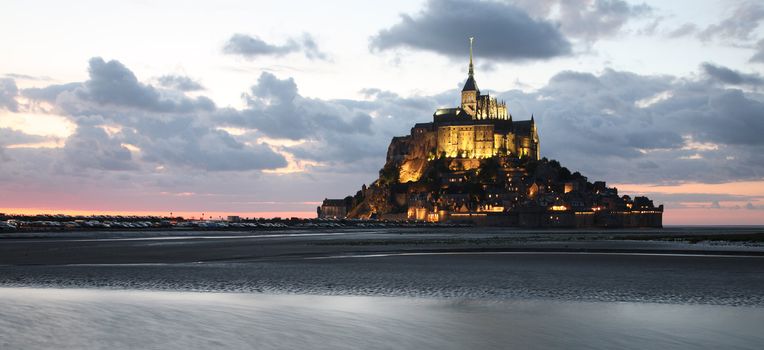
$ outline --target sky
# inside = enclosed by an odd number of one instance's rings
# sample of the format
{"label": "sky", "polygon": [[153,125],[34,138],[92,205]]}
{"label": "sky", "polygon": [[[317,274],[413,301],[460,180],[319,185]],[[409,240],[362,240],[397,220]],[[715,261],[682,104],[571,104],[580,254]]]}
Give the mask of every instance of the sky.
{"label": "sky", "polygon": [[481,90],[506,101],[515,121],[535,117],[539,130],[542,155],[631,195],[647,195],[665,207],[664,224],[764,224],[764,4],[760,1],[488,0],[364,1],[82,1],[72,2],[27,0],[0,2],[0,198],[0,212],[175,214],[187,216],[313,216],[323,198],[343,198],[376,179],[392,136],[407,135],[413,123],[430,121],[435,108],[456,106],[467,71],[469,37],[474,37],[475,77]]}

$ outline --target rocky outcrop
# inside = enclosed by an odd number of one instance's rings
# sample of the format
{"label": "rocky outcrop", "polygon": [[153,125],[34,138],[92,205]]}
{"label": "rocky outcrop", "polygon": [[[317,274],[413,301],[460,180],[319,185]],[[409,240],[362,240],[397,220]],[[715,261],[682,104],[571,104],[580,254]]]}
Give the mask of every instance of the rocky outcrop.
{"label": "rocky outcrop", "polygon": [[428,161],[435,157],[435,149],[436,141],[433,133],[415,134],[403,137],[394,137],[388,149],[386,166],[390,166],[398,169],[398,181],[402,183],[413,182],[419,181],[427,165]]}
{"label": "rocky outcrop", "polygon": [[435,141],[428,132],[418,133],[412,131],[412,135],[393,138],[388,148],[386,163],[379,173],[379,179],[357,193],[353,200],[353,207],[348,213],[349,218],[415,219],[448,222],[469,222],[474,224],[535,227],[661,227],[663,206],[655,207],[648,198],[619,195],[617,189],[606,187],[604,182],[591,182],[578,172],[572,172],[554,160],[506,155],[482,158],[438,156],[434,154]]}

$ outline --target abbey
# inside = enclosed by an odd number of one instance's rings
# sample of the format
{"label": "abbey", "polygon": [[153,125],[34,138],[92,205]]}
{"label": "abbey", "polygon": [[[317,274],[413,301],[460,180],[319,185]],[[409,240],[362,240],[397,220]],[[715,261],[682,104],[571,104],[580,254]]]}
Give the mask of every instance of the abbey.
{"label": "abbey", "polygon": [[488,158],[496,156],[515,156],[519,158],[528,157],[534,159],[539,159],[539,139],[534,119],[523,121],[514,121],[508,110],[506,103],[488,95],[482,95],[475,81],[472,50],[472,38],[470,38],[470,56],[468,76],[461,93],[461,106],[454,108],[443,108],[436,110],[431,123],[418,123],[412,129],[411,134],[430,140],[430,145],[435,151],[437,157],[462,158]]}
{"label": "abbey", "polygon": [[543,227],[662,227],[663,205],[656,206],[648,197],[621,195],[615,187],[607,187],[604,181],[590,182],[586,176],[562,166],[558,161],[540,157],[538,131],[532,114],[530,120],[514,121],[507,104],[480,91],[475,80],[472,50],[472,38],[470,38],[470,56],[468,76],[461,93],[461,102],[459,107],[436,109],[431,122],[415,124],[409,135],[393,137],[387,151],[386,161],[376,180],[368,186],[364,185],[355,195],[336,200],[326,199],[317,210],[318,217],[335,218],[355,218],[497,226]]}

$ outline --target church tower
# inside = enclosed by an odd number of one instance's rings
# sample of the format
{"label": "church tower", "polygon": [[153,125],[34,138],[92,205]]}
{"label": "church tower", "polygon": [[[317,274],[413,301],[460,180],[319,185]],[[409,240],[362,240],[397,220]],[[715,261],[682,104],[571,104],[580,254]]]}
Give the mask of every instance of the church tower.
{"label": "church tower", "polygon": [[474,78],[473,59],[473,51],[472,47],[474,38],[470,36],[470,52],[469,71],[468,78],[461,93],[461,107],[466,113],[474,118],[477,113],[477,100],[480,93]]}

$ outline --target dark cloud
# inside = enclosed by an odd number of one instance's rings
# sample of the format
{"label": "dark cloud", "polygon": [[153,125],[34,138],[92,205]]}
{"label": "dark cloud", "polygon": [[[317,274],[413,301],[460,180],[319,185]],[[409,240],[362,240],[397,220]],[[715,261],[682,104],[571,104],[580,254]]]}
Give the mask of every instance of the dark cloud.
{"label": "dark cloud", "polygon": [[186,76],[174,75],[165,75],[157,78],[158,81],[163,87],[180,91],[193,91],[204,90],[204,88],[199,82],[195,81],[190,78]]}
{"label": "dark cloud", "polygon": [[440,95],[404,98],[394,93],[377,89],[366,89],[362,92],[367,98],[363,100],[323,100],[306,98],[300,95],[293,79],[280,79],[269,73],[263,73],[245,97],[249,107],[243,110],[221,110],[216,120],[226,126],[257,130],[258,137],[263,136],[274,139],[291,139],[299,142],[278,148],[292,154],[298,160],[319,162],[325,167],[314,170],[333,173],[342,172],[365,173],[370,177],[376,172],[380,159],[384,159],[387,145],[392,137],[407,133],[414,122],[428,122],[436,106],[452,103],[459,92],[455,90]]}
{"label": "dark cloud", "polygon": [[554,23],[541,19],[533,19],[524,10],[512,5],[496,1],[429,0],[421,11],[415,16],[403,14],[400,22],[387,29],[382,30],[371,39],[371,48],[383,50],[399,47],[407,47],[435,52],[453,57],[465,57],[467,53],[467,37],[476,36],[475,48],[481,57],[497,60],[519,60],[541,58],[548,58],[570,54],[571,45]]}
{"label": "dark cloud", "polygon": [[143,109],[158,112],[175,112],[180,113],[198,110],[211,110],[215,108],[214,104],[209,98],[201,97],[193,99],[183,96],[169,96],[163,95],[152,86],[140,83],[134,74],[121,63],[114,60],[106,62],[100,56],[90,59],[89,70],[90,79],[84,83],[84,88],[76,91],[79,98],[92,101],[102,105],[112,105]]}
{"label": "dark cloud", "polygon": [[75,82],[77,83],[72,83],[56,85],[55,84],[40,88],[31,88],[23,89],[21,93],[24,96],[31,99],[49,102],[53,104],[61,93],[66,92],[74,91],[83,86],[83,83]]}
{"label": "dark cloud", "polygon": [[691,35],[697,32],[698,28],[696,24],[690,23],[686,23],[672,30],[667,33],[667,36],[671,38],[677,38],[686,36]]}
{"label": "dark cloud", "polygon": [[667,149],[681,147],[684,141],[682,137],[674,131],[658,130],[639,130],[637,131],[630,131],[625,133],[626,145],[638,150]]}
{"label": "dark cloud", "polygon": [[16,101],[16,97],[19,91],[16,85],[14,80],[9,78],[0,79],[0,109],[6,109],[10,111],[14,112],[18,111],[18,102]]}
{"label": "dark cloud", "polygon": [[764,18],[764,5],[759,1],[745,1],[737,5],[733,10],[728,17],[717,23],[707,27],[698,34],[699,39],[706,41],[714,39],[732,39],[745,41],[751,39],[751,36]]}
{"label": "dark cloud", "polygon": [[764,131],[764,103],[747,97],[741,90],[730,90],[716,91],[708,97],[705,110],[692,117],[687,116],[687,121],[693,123],[686,127],[710,141],[733,145],[753,145],[764,146],[764,140],[761,136]]}
{"label": "dark cloud", "polygon": [[316,137],[320,134],[331,133],[348,134],[370,134],[371,119],[369,115],[355,112],[339,104],[326,101],[305,98],[299,95],[296,84],[292,78],[286,79],[280,79],[270,73],[263,73],[259,78],[257,84],[251,88],[251,94],[244,94],[249,107],[242,111],[228,111],[223,113],[224,119],[233,126],[252,128],[257,129],[268,136],[276,138],[286,138],[296,140]]}
{"label": "dark cloud", "polygon": [[[22,91],[23,95],[43,97],[77,125],[77,132],[68,139],[64,148],[47,150],[5,149],[4,159],[18,159],[14,167],[0,167],[0,186],[5,179],[43,184],[51,181],[76,184],[76,177],[84,177],[103,186],[128,186],[194,192],[196,187],[269,198],[343,195],[374,179],[392,137],[406,134],[415,122],[429,122],[436,107],[458,105],[459,93],[457,88],[432,96],[402,96],[376,88],[363,89],[364,99],[320,100],[301,96],[296,81],[264,72],[244,97],[248,107],[241,110],[226,108],[197,108],[183,112],[173,109],[146,108],[147,101],[189,99],[180,91],[159,89],[125,77],[135,76],[120,64],[115,84],[84,83]],[[526,92],[514,90],[494,94],[507,101],[514,120],[525,120],[534,112],[540,130],[542,156],[559,159],[563,164],[592,178],[616,182],[645,183],[686,181],[723,182],[764,178],[764,142],[759,136],[764,130],[762,114],[764,97],[757,92],[734,89],[701,69],[702,74],[681,78],[670,76],[648,76],[608,69],[596,74],[570,71],[557,73],[541,90]],[[116,103],[111,99],[96,99],[103,91],[128,90],[124,85],[141,88],[151,98],[133,97],[128,102]],[[273,176],[258,171],[286,166],[285,155],[310,169],[307,173]],[[245,134],[230,134],[219,127],[243,128]],[[226,176],[224,171],[236,171],[238,176]],[[98,73],[90,80],[111,75]],[[706,198],[708,203],[724,198]],[[713,66],[725,73],[725,67]]]}
{"label": "dark cloud", "polygon": [[10,145],[25,144],[36,143],[46,141],[45,137],[34,135],[30,135],[14,129],[0,127],[0,161],[5,162],[15,160],[5,153],[5,147]]}
{"label": "dark cloud", "polygon": [[568,0],[559,2],[562,28],[565,33],[573,37],[582,38],[588,41],[595,41],[600,38],[612,36],[618,33],[627,22],[632,19],[645,16],[652,12],[652,8],[645,4],[633,5],[621,0],[583,0],[571,1]]}
{"label": "dark cloud", "polygon": [[533,93],[509,91],[497,95],[507,101],[515,120],[522,120],[534,112],[540,130],[542,155],[559,159],[562,163],[593,177],[619,182],[653,182],[676,181],[721,182],[743,180],[757,180],[764,176],[764,139],[757,135],[764,133],[764,96],[757,93],[725,88],[722,84],[710,84],[708,79],[680,79],[670,76],[644,76],[631,73],[606,70],[600,74],[561,72],[554,76],[546,86]]}
{"label": "dark cloud", "polygon": [[64,149],[66,156],[66,166],[73,166],[82,169],[117,170],[134,170],[138,169],[138,164],[133,161],[132,155],[129,149],[122,145],[119,139],[111,137],[101,128],[90,125],[80,124],[74,134],[67,139]]}
{"label": "dark cloud", "polygon": [[[630,20],[646,17],[652,14],[653,9],[645,4],[632,5],[622,0],[514,0],[513,3],[529,12],[532,16],[556,21],[560,23],[560,28],[567,36],[592,42],[604,37],[610,37],[618,34]],[[645,31],[653,31],[661,19],[655,19]]]}
{"label": "dark cloud", "polygon": [[45,138],[40,136],[27,134],[20,131],[8,128],[4,128],[0,127],[0,148],[10,145],[41,142],[45,140]]}
{"label": "dark cloud", "polygon": [[749,61],[752,62],[760,63],[764,63],[764,39],[761,40],[757,42],[755,49],[756,49],[756,53],[751,57]]}
{"label": "dark cloud", "polygon": [[[188,98],[179,90],[160,90],[139,81],[132,71],[117,61],[106,62],[98,57],[90,60],[90,79],[82,83],[75,83],[23,90],[23,94],[28,98],[48,101],[77,124],[77,131],[69,137],[63,150],[67,160],[59,162],[62,166],[74,169],[119,170],[134,170],[159,166],[185,169],[189,168],[211,171],[243,171],[280,168],[286,166],[286,159],[266,145],[258,144],[246,144],[236,140],[227,133],[217,129],[219,125],[212,120],[217,110],[211,100],[203,96],[196,98]],[[113,130],[106,133],[106,128]]]}
{"label": "dark cloud", "polygon": [[292,38],[282,45],[278,45],[270,44],[255,36],[251,36],[237,33],[231,36],[223,47],[223,53],[238,55],[248,58],[254,58],[260,56],[281,56],[292,53],[301,52],[309,59],[318,59],[323,60],[327,59],[327,55],[319,50],[318,46],[312,36],[306,33],[301,38]]}
{"label": "dark cloud", "polygon": [[271,150],[267,145],[261,144],[247,145],[234,139],[231,135],[224,131],[203,127],[190,125],[184,128],[174,130],[170,137],[155,137],[147,133],[132,135],[127,139],[135,139],[143,151],[143,160],[160,164],[185,168],[193,168],[211,171],[243,171],[280,168],[287,165],[285,158]]}
{"label": "dark cloud", "polygon": [[319,50],[318,46],[313,37],[308,34],[303,34],[302,38],[299,41],[302,47],[303,52],[307,58],[312,59],[317,59],[324,60],[328,59],[328,56],[320,50]]}
{"label": "dark cloud", "polygon": [[745,85],[758,86],[764,84],[764,78],[757,74],[748,74],[733,70],[726,67],[719,66],[706,62],[701,65],[704,73],[714,80],[724,84],[735,85]]}

